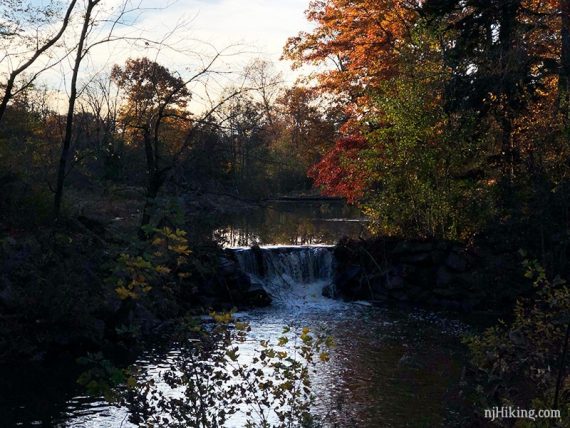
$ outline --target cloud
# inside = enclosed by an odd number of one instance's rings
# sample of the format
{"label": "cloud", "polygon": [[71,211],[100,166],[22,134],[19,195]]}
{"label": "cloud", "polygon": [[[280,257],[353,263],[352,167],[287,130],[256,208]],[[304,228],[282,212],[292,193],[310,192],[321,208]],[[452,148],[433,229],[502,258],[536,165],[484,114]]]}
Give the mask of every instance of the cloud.
{"label": "cloud", "polygon": [[[296,76],[286,62],[278,63],[286,39],[309,27],[303,11],[308,7],[308,0],[127,0],[134,6],[141,4],[143,10],[130,13],[114,30],[116,35],[131,38],[143,37],[149,40],[162,40],[168,35],[166,42],[171,47],[164,47],[158,51],[152,43],[148,44],[141,41],[106,43],[94,48],[83,66],[82,79],[85,80],[96,74],[108,72],[113,64],[120,64],[130,57],[150,56],[173,70],[189,73],[200,68],[201,62],[213,56],[216,51],[231,46],[217,65],[218,70],[225,72],[240,70],[255,57],[263,57],[275,62],[287,81],[292,82]],[[51,88],[64,92],[68,84],[72,57],[44,75],[43,79]],[[115,12],[126,0],[103,0],[97,17],[103,21],[114,8]],[[79,29],[81,14],[77,10],[75,25],[69,29],[66,44],[69,48],[74,46]],[[102,24],[97,31],[90,35],[92,41],[105,36],[112,25],[108,22]],[[218,81],[218,86],[223,86],[224,82]]]}

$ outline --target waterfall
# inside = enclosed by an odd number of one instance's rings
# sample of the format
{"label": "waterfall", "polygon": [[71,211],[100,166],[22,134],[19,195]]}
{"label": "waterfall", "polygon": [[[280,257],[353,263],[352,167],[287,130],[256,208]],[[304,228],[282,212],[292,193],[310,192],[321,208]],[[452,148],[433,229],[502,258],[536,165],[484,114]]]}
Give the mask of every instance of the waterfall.
{"label": "waterfall", "polygon": [[261,285],[271,296],[275,305],[287,306],[318,305],[326,304],[329,299],[323,297],[323,288],[333,287],[334,267],[334,259],[332,247],[314,246],[289,246],[285,247],[262,247],[233,250],[240,267],[250,278],[253,283]]}

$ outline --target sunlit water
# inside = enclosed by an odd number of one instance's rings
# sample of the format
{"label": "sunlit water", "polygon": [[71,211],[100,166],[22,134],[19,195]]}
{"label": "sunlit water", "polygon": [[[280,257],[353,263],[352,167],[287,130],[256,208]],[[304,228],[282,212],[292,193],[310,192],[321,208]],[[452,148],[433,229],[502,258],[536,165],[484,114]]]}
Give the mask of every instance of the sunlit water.
{"label": "sunlit water", "polygon": [[[329,305],[310,305],[307,311],[298,306],[294,312],[285,307],[262,309],[239,315],[250,323],[251,329],[247,342],[241,346],[243,357],[247,357],[262,340],[274,340],[280,336],[285,325],[307,326],[314,330],[324,329],[333,333],[336,344],[329,363],[321,364],[312,378],[316,399],[314,415],[321,416],[328,426],[351,427],[421,427],[450,426],[446,421],[453,416],[453,400],[456,394],[461,371],[462,351],[458,344],[458,336],[464,330],[461,324],[426,312],[416,311],[409,313],[396,309],[371,307],[333,302]],[[50,395],[48,384],[29,382],[31,397],[20,396],[20,403],[13,402],[11,408],[3,408],[5,426],[13,426],[19,422],[21,426],[111,427],[129,426],[127,410],[108,406],[103,400],[85,397],[81,394],[61,400],[74,389],[70,384],[71,391],[56,391],[57,395]],[[150,351],[139,359],[137,364],[149,371],[166,368],[176,355],[177,349],[173,348],[166,352],[154,353]],[[240,427],[243,420],[234,418],[229,426]]]}
{"label": "sunlit water", "polygon": [[[452,426],[464,357],[460,339],[466,328],[463,324],[441,315],[388,303],[382,307],[374,307],[364,302],[349,303],[323,297],[322,290],[333,282],[334,260],[330,246],[291,246],[299,241],[299,230],[312,222],[300,215],[290,230],[264,228],[266,223],[249,225],[246,233],[237,224],[231,228],[240,238],[230,243],[246,246],[254,235],[257,241],[273,240],[286,246],[264,247],[256,258],[249,249],[235,249],[235,254],[243,269],[273,296],[273,304],[269,307],[236,314],[238,318],[248,322],[251,329],[245,342],[240,345],[240,358],[245,362],[256,353],[262,340],[275,341],[282,333],[284,326],[293,326],[293,330],[308,326],[314,332],[323,331],[332,335],[336,344],[328,363],[320,364],[311,375],[313,391],[316,397],[312,412],[328,427],[421,427]],[[0,375],[4,381],[4,392],[0,396],[0,426],[125,427],[134,426],[129,422],[127,409],[110,406],[100,398],[87,397],[75,381],[81,369],[67,362],[48,367],[0,368]],[[156,349],[148,349],[138,358],[136,365],[149,375],[156,374],[169,367],[181,350],[176,344]],[[349,229],[322,228],[318,234],[305,234],[303,240],[330,245]],[[242,427],[246,420],[238,414],[226,426]],[[335,225],[337,212],[329,212],[332,222],[322,218],[321,224]],[[266,216],[288,216],[274,212],[261,217],[270,223]],[[361,229],[359,222],[339,222],[358,226],[352,232]],[[314,218],[313,206],[305,215]]]}

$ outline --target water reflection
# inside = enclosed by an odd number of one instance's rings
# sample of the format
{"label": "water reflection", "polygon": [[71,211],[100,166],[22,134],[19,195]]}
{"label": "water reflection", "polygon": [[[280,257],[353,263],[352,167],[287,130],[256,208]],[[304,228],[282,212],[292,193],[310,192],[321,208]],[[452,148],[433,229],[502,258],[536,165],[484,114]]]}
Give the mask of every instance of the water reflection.
{"label": "water reflection", "polygon": [[279,334],[283,325],[291,323],[332,332],[336,342],[329,364],[321,365],[313,377],[313,384],[317,398],[314,413],[322,419],[326,426],[353,427],[419,427],[448,426],[461,373],[463,351],[458,338],[465,328],[461,323],[447,320],[424,312],[414,312],[413,317],[396,309],[367,307],[336,302],[327,309],[321,308],[303,312],[275,311],[260,310],[249,315],[249,321],[252,327],[251,341],[273,339]]}
{"label": "water reflection", "polygon": [[[329,306],[298,308],[267,308],[237,315],[250,323],[251,329],[247,342],[241,346],[243,358],[249,358],[261,340],[275,340],[281,333],[284,325],[308,326],[314,330],[323,329],[333,333],[336,343],[329,363],[321,366],[312,376],[316,398],[314,412],[326,422],[325,426],[353,427],[413,427],[450,426],[448,419],[453,409],[462,366],[463,352],[458,337],[465,332],[463,325],[427,312],[417,311],[410,312],[395,308],[378,308],[331,301]],[[3,426],[128,427],[134,426],[128,422],[126,409],[111,407],[100,399],[85,397],[71,379],[77,374],[68,366],[30,373],[30,377],[22,376],[26,371],[13,372],[13,378],[3,372],[4,400],[0,405]],[[178,346],[172,345],[167,351],[150,350],[136,362],[146,373],[154,373],[177,359]],[[243,422],[238,417],[227,426],[241,427]]]}
{"label": "water reflection", "polygon": [[335,244],[341,237],[348,236],[352,237],[367,236],[366,220],[358,210],[339,201],[329,202],[274,202],[260,208],[244,213],[230,215],[220,219],[214,229],[213,236],[226,246],[230,247],[272,244],[281,245]]}

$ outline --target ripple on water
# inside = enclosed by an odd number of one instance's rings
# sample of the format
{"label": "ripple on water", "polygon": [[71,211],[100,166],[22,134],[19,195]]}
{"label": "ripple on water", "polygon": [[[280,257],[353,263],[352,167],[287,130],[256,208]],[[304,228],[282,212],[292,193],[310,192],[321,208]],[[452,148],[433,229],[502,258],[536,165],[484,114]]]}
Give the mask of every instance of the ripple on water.
{"label": "ripple on water", "polygon": [[[356,426],[360,427],[441,426],[450,410],[449,404],[460,378],[462,364],[459,337],[468,329],[461,323],[427,311],[407,310],[401,308],[373,307],[330,300],[328,305],[301,305],[293,309],[284,306],[266,308],[235,314],[250,324],[251,331],[246,342],[241,345],[241,359],[251,359],[257,348],[260,340],[274,340],[280,336],[285,324],[333,333],[336,344],[329,363],[319,366],[311,375],[317,399],[313,410],[314,414],[341,427]],[[59,398],[56,393],[40,394],[35,404],[27,397],[27,405],[23,410],[15,401],[10,409],[15,409],[12,419],[24,426],[39,421],[45,426],[90,427],[104,428],[133,427],[127,422],[127,409],[109,406],[106,402],[79,394],[69,396],[59,410],[53,404],[48,414],[41,410],[40,402],[48,397],[51,405]],[[147,374],[153,376],[168,368],[180,354],[179,348],[173,344],[168,351],[153,349],[143,354],[136,364]],[[228,426],[244,426],[239,419]],[[39,383],[30,381],[29,388]]]}

